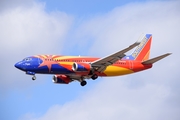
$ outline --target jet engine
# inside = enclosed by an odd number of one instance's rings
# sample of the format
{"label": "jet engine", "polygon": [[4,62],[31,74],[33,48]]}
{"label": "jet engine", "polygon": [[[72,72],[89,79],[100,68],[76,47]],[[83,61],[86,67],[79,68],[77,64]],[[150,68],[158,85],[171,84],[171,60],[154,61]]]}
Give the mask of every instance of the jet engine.
{"label": "jet engine", "polygon": [[92,69],[91,64],[85,63],[73,63],[72,68],[73,71],[76,72],[88,72]]}
{"label": "jet engine", "polygon": [[52,81],[53,83],[66,84],[67,84],[72,81],[68,76],[64,75],[54,75]]}

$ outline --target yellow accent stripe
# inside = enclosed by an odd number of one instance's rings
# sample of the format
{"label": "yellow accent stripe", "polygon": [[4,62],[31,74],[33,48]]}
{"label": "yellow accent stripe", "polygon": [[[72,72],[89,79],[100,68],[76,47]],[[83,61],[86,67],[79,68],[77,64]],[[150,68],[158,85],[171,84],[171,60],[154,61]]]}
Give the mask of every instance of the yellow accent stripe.
{"label": "yellow accent stripe", "polygon": [[61,65],[61,64],[64,65],[73,65],[73,62],[57,62]]}
{"label": "yellow accent stripe", "polygon": [[44,58],[44,59],[48,57],[45,55],[39,55]]}
{"label": "yellow accent stripe", "polygon": [[143,61],[145,61],[149,59],[150,51],[150,49],[146,54],[144,58],[143,57]]}
{"label": "yellow accent stripe", "polygon": [[135,72],[131,70],[126,68],[115,66],[108,66],[104,72],[107,76],[116,76],[128,74],[133,73]]}

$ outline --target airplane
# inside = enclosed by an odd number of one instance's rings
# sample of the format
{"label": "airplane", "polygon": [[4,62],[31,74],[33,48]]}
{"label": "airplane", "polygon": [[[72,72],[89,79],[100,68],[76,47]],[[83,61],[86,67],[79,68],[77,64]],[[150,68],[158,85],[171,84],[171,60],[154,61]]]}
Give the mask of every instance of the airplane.
{"label": "airplane", "polygon": [[[117,76],[135,73],[138,72],[152,68],[153,64],[158,61],[170,55],[172,53],[167,53],[157,57],[150,59],[149,58],[150,54],[150,50],[152,38],[152,34],[144,34],[140,42],[139,40],[133,44],[126,48],[115,53],[102,58],[90,57],[76,56],[72,56],[50,55],[36,55],[24,58],[22,61],[16,63],[14,66],[19,69],[23,71],[27,74],[32,76],[32,80],[35,80],[36,78],[35,74],[53,74],[53,79],[51,80],[55,83],[64,84],[68,84],[72,82],[73,81],[79,81],[81,86],[85,86],[87,84],[86,79],[90,79],[94,80],[98,78],[99,76],[103,77],[112,76]],[[126,55],[125,53],[129,51],[136,47],[135,51],[130,55]]]}

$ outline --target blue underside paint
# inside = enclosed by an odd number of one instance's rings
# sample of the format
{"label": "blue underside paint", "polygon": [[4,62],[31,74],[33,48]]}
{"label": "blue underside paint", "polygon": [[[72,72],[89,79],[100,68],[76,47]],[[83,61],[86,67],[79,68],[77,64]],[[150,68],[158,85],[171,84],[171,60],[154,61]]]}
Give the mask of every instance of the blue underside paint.
{"label": "blue underside paint", "polygon": [[51,69],[52,72],[50,73],[55,74],[65,74],[74,73],[74,72],[67,69],[63,67],[58,64],[52,64]]}
{"label": "blue underside paint", "polygon": [[39,73],[49,73],[49,70],[47,66],[43,66],[41,67],[40,67],[36,69],[34,69],[34,72]]}
{"label": "blue underside paint", "polygon": [[35,75],[35,72],[27,71],[26,74],[31,75]]}

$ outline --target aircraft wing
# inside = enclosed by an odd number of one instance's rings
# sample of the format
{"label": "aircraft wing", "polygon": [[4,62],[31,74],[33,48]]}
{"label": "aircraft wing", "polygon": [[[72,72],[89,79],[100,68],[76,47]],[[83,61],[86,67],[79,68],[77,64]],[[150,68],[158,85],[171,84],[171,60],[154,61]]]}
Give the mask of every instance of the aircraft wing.
{"label": "aircraft wing", "polygon": [[94,71],[103,72],[106,68],[106,67],[113,64],[117,61],[121,59],[125,56],[126,56],[125,53],[132,49],[140,44],[140,42],[138,41],[128,47],[122,50],[110,55],[103,58],[97,60],[91,63],[92,67],[96,70]]}

